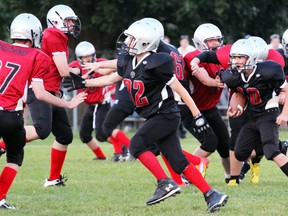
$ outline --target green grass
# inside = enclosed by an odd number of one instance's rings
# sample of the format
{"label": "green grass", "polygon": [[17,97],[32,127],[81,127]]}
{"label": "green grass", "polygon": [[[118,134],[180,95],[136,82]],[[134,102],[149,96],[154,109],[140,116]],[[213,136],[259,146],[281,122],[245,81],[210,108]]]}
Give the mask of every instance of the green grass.
{"label": "green grass", "polygon": [[[183,188],[181,194],[157,205],[146,207],[146,201],[154,192],[156,182],[153,177],[139,162],[114,163],[110,160],[104,161],[93,161],[92,152],[84,145],[80,141],[76,134],[75,139],[69,149],[62,173],[68,176],[67,186],[62,188],[57,187],[51,188],[43,188],[44,180],[49,175],[50,149],[54,138],[50,137],[44,141],[37,141],[27,144],[25,151],[25,160],[8,194],[7,201],[18,208],[14,211],[0,211],[0,215],[23,215],[36,216],[47,215],[51,216],[68,215],[128,215],[146,215],[161,215],[165,216],[180,215],[206,215],[206,204],[202,195],[194,186]],[[223,168],[220,163],[219,156],[215,153],[210,158],[210,164],[206,179],[216,189],[229,195],[229,200],[226,206],[219,211],[216,215],[278,215],[287,215],[288,209],[288,179],[274,163],[265,159],[261,163],[261,169],[260,184],[252,185],[249,181],[249,176],[237,187],[228,187],[224,182]],[[186,139],[181,140],[183,148],[191,152],[195,149],[198,144],[189,134]],[[112,146],[107,143],[102,143],[101,146],[110,159],[113,153]],[[288,132],[281,131],[280,136],[283,140],[288,138]],[[0,161],[0,169],[5,165],[5,157],[1,156]]]}

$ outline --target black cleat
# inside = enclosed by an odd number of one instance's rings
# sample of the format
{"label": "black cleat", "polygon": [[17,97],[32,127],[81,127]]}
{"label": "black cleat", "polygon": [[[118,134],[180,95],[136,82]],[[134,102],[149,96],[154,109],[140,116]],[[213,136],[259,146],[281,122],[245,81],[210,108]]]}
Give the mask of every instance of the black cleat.
{"label": "black cleat", "polygon": [[217,191],[213,189],[210,189],[205,195],[204,193],[205,200],[207,204],[207,211],[211,213],[216,211],[220,209],[220,207],[224,206],[227,202],[228,200],[228,196]]}
{"label": "black cleat", "polygon": [[112,156],[112,161],[115,162],[122,162],[126,161],[127,157],[128,156],[123,156],[123,154],[121,153],[119,154],[114,154],[113,158]]}
{"label": "black cleat", "polygon": [[65,182],[67,181],[67,177],[63,175],[63,177],[61,174],[59,179],[52,180],[52,181],[48,179],[45,179],[44,187],[60,186],[65,186]]}
{"label": "black cleat", "polygon": [[158,180],[158,184],[155,192],[153,196],[151,198],[150,197],[146,203],[148,205],[153,205],[161,202],[162,201],[163,201],[171,196],[175,196],[177,194],[181,193],[181,189],[180,188],[173,180],[169,178],[164,178],[166,179]]}
{"label": "black cleat", "polygon": [[1,147],[0,148],[0,157],[7,152],[6,151],[6,150]]}
{"label": "black cleat", "polygon": [[5,201],[5,197],[4,199],[0,200],[0,209],[16,209],[14,206],[7,204],[6,199]]}

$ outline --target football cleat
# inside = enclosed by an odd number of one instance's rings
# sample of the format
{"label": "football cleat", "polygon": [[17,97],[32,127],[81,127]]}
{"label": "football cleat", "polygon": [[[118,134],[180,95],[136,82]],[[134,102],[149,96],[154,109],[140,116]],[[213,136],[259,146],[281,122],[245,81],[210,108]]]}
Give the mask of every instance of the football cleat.
{"label": "football cleat", "polygon": [[253,184],[257,184],[259,183],[260,173],[259,175],[260,167],[260,163],[254,163],[254,164],[250,161],[251,177],[251,183]]}
{"label": "football cleat", "polygon": [[282,153],[287,156],[288,156],[288,140],[283,140],[285,141],[279,141],[279,146],[281,153]]}
{"label": "football cleat", "polygon": [[1,147],[0,148],[0,157],[7,152],[6,151],[6,150]]}
{"label": "football cleat", "polygon": [[58,179],[53,180],[45,179],[44,187],[60,186],[65,186],[65,181],[66,183],[67,179],[65,176],[60,175],[60,178]]}
{"label": "football cleat", "polygon": [[227,182],[227,186],[238,186],[239,184],[239,182],[238,184],[236,179],[230,179],[228,183]]}
{"label": "football cleat", "polygon": [[179,185],[181,187],[186,187],[192,185],[192,183],[188,180],[184,174],[181,174],[181,179],[183,184]]}
{"label": "football cleat", "polygon": [[0,199],[0,209],[16,209],[14,206],[7,204],[6,200],[4,197],[1,201]]}
{"label": "football cleat", "polygon": [[200,164],[195,166],[202,175],[204,179],[206,175],[206,171],[207,169],[209,164],[209,160],[206,158],[201,158]]}
{"label": "football cleat", "polygon": [[112,156],[112,161],[115,162],[122,162],[126,161],[127,157],[128,156],[123,156],[123,154],[121,153],[119,154],[114,154],[113,158]]}
{"label": "football cleat", "polygon": [[227,202],[228,200],[228,196],[217,191],[213,189],[211,189],[205,194],[204,195],[205,200],[207,204],[207,211],[211,213],[216,211],[220,209],[220,207],[224,206]]}
{"label": "football cleat", "polygon": [[151,198],[150,197],[146,203],[148,205],[153,205],[159,203],[172,196],[174,196],[177,194],[181,193],[181,189],[180,188],[173,180],[169,178],[164,178],[166,179],[158,180],[157,188],[153,196]]}

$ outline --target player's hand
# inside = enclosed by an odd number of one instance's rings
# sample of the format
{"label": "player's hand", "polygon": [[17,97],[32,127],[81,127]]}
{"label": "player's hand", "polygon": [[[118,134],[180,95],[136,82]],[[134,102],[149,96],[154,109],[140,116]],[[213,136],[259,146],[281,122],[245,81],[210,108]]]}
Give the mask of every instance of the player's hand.
{"label": "player's hand", "polygon": [[244,109],[242,108],[241,110],[241,105],[239,108],[237,105],[237,109],[233,109],[230,105],[227,110],[227,116],[231,118],[236,118],[240,116],[241,115],[242,115]]}
{"label": "player's hand", "polygon": [[276,124],[278,124],[279,126],[283,125],[281,126],[287,125],[288,117],[288,115],[282,112],[276,119]]}
{"label": "player's hand", "polygon": [[88,72],[86,73],[91,74],[95,71],[99,70],[100,68],[100,64],[96,62],[90,63],[86,62],[82,67],[82,70],[88,70]]}
{"label": "player's hand", "polygon": [[198,72],[199,74],[199,59],[198,58],[194,58],[190,63],[190,67],[192,72],[192,76],[193,74],[195,76]]}
{"label": "player's hand", "polygon": [[219,88],[224,88],[224,84],[221,80],[219,75],[218,74],[215,78],[216,83],[216,87]]}
{"label": "player's hand", "polygon": [[69,103],[69,107],[68,108],[72,109],[76,107],[83,102],[84,102],[84,101],[87,97],[88,94],[84,92],[82,92],[73,97]]}
{"label": "player's hand", "polygon": [[85,90],[86,88],[85,84],[86,84],[85,78],[84,80],[82,77],[70,72],[70,76],[68,77],[64,77],[62,80],[63,86],[64,88],[68,88],[68,90],[66,91],[70,92],[77,89],[81,89]]}
{"label": "player's hand", "polygon": [[206,120],[202,114],[201,113],[199,114],[198,115],[193,117],[193,128],[194,132],[201,133],[206,132],[210,127],[209,123]]}

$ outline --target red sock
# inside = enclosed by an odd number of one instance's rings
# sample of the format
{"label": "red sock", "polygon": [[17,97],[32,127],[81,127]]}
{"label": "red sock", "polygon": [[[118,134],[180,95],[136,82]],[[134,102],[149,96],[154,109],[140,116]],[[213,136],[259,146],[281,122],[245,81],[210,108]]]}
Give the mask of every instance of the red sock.
{"label": "red sock", "polygon": [[111,136],[108,138],[112,145],[113,145],[114,149],[114,154],[121,154],[123,150],[122,151],[122,146],[120,142],[119,142],[114,138]]}
{"label": "red sock", "polygon": [[211,189],[211,187],[203,177],[201,174],[195,167],[191,162],[186,168],[183,173],[189,181],[197,187],[203,194],[207,192]]}
{"label": "red sock", "polygon": [[101,148],[99,147],[97,147],[97,148],[93,150],[93,151],[97,158],[101,159],[105,159],[106,157]]}
{"label": "red sock", "polygon": [[[6,149],[6,145],[3,139],[0,143],[0,147],[4,149],[5,151]],[[29,142],[26,137],[26,143]]]}
{"label": "red sock", "polygon": [[3,139],[0,143],[0,147],[4,149],[5,151],[6,149],[6,145]]}
{"label": "red sock", "polygon": [[182,180],[181,175],[176,173],[172,168],[166,158],[162,155],[161,155],[164,162],[170,173],[171,177],[175,182],[176,183],[180,186],[182,186],[184,184]]}
{"label": "red sock", "polygon": [[165,172],[161,166],[155,155],[152,152],[148,151],[147,151],[138,156],[138,158],[143,165],[154,175],[157,180],[162,180],[160,179],[168,178]]}
{"label": "red sock", "polygon": [[50,175],[49,180],[51,181],[52,180],[59,179],[61,174],[61,171],[63,166],[67,151],[61,151],[54,148],[52,148],[51,153],[50,173]]}
{"label": "red sock", "polygon": [[115,136],[114,138],[117,140],[118,140],[119,143],[124,144],[128,149],[130,144],[130,139],[123,131],[119,130]]}
{"label": "red sock", "polygon": [[182,150],[188,161],[194,165],[195,166],[200,164],[201,160],[201,158],[190,153],[186,151]]}
{"label": "red sock", "polygon": [[1,174],[0,179],[0,200],[3,200],[1,199],[6,198],[6,195],[14,180],[17,173],[17,171],[16,170],[11,168],[7,166],[5,166]]}

